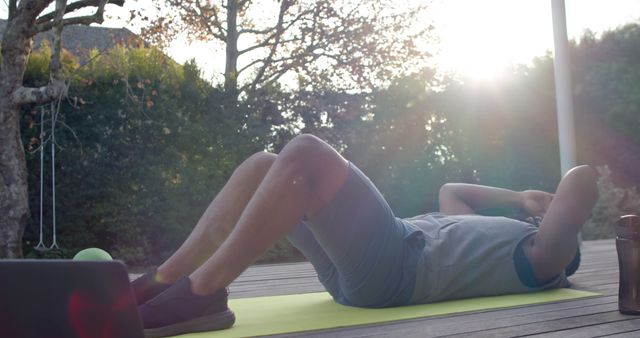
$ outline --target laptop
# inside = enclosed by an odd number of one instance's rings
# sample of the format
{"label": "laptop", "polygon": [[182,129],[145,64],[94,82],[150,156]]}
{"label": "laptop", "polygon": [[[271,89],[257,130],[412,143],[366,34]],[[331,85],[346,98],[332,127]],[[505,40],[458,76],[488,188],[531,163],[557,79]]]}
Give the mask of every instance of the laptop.
{"label": "laptop", "polygon": [[0,260],[0,338],[143,338],[143,331],[125,265],[119,261],[28,260]]}

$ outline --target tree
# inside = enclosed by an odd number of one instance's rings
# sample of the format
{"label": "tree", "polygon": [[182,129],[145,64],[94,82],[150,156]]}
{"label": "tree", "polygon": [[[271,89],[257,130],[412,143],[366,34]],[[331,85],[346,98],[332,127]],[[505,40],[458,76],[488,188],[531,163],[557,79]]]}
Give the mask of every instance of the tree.
{"label": "tree", "polygon": [[640,186],[640,179],[637,168],[640,164],[640,137],[637,132],[640,125],[640,24],[629,24],[604,33],[599,39],[587,33],[573,50],[576,111],[583,113],[576,116],[576,134],[587,142],[578,145],[578,155],[582,154],[590,163],[605,164],[611,168],[613,180],[616,184]]}
{"label": "tree", "polygon": [[640,196],[636,187],[620,187],[614,184],[611,169],[606,165],[597,167],[600,176],[598,180],[598,189],[600,198],[594,207],[591,218],[585,225],[583,229],[583,236],[585,240],[608,238],[615,238],[615,225],[621,215],[633,214],[640,210]]}
{"label": "tree", "polygon": [[[168,41],[183,33],[190,39],[218,43],[226,48],[224,78],[225,91],[235,100],[244,93],[249,99],[258,88],[273,86],[286,77],[303,88],[329,87],[361,91],[371,90],[377,85],[387,83],[401,71],[405,71],[422,62],[427,55],[415,45],[416,39],[425,36],[430,29],[428,25],[414,25],[423,12],[424,6],[405,8],[395,8],[383,5],[378,0],[363,0],[356,2],[344,0],[284,0],[280,1],[238,0],[217,1],[189,0],[155,1],[156,7],[163,16],[152,20],[144,32],[157,41]],[[278,4],[275,11],[269,13],[269,3]]]}
{"label": "tree", "polygon": [[[55,133],[58,150],[56,156],[57,236],[61,251],[41,253],[32,247],[39,241],[39,226],[33,221],[26,227],[23,237],[24,257],[71,257],[79,250],[88,246],[104,248],[115,257],[133,265],[157,264],[167,257],[186,237],[202,212],[239,163],[249,155],[265,147],[253,141],[253,131],[236,132],[243,127],[240,121],[229,118],[218,102],[223,92],[201,78],[200,70],[193,61],[181,66],[155,48],[132,48],[119,47],[100,52],[94,50],[89,53],[90,63],[75,69],[71,77],[68,98],[60,103],[59,119]],[[37,150],[39,107],[26,109],[22,117],[22,141],[30,151],[26,152],[31,206],[39,205],[40,154]],[[45,45],[31,53],[23,81],[25,85],[35,86],[48,82],[49,49]],[[46,202],[42,207],[44,220],[51,218],[52,206]],[[38,220],[40,210],[36,207],[31,209],[31,219]],[[74,61],[72,55],[65,54],[62,62],[67,65]],[[45,243],[51,236],[50,228],[44,226]],[[286,253],[282,247],[267,258]],[[51,191],[45,188],[43,192],[46,201]],[[46,151],[43,156],[46,164],[51,158]],[[45,182],[50,181],[50,172],[45,171]],[[46,131],[52,124],[44,120]]]}
{"label": "tree", "polygon": [[[0,220],[0,258],[21,257],[21,238],[29,215],[25,158],[23,146],[21,142],[19,123],[21,106],[33,104],[42,104],[55,100],[60,100],[66,96],[68,87],[62,71],[61,54],[61,34],[64,26],[80,24],[102,23],[104,8],[107,3],[123,5],[124,0],[82,0],[67,4],[67,0],[56,0],[55,9],[48,13],[44,13],[53,0],[9,0],[7,25],[3,33],[1,46],[0,83],[0,167],[0,212],[3,216]],[[36,34],[51,30],[55,31],[50,68],[50,79],[48,84],[40,87],[23,87],[23,78],[33,39]],[[94,15],[69,17],[68,14],[86,8],[95,8]]]}

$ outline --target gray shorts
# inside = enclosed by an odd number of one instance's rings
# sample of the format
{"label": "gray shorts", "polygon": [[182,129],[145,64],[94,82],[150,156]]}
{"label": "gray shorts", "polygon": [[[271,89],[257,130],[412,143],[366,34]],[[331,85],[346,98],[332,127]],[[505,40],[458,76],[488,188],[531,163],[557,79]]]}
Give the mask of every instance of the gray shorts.
{"label": "gray shorts", "polygon": [[314,267],[321,282],[336,302],[346,305],[364,307],[384,307],[404,305],[408,303],[413,292],[415,282],[416,266],[424,246],[424,241],[419,231],[407,225],[395,216],[387,203],[372,182],[354,164],[350,164],[348,178],[333,200],[316,215],[298,225],[288,236],[291,243],[303,253]]}

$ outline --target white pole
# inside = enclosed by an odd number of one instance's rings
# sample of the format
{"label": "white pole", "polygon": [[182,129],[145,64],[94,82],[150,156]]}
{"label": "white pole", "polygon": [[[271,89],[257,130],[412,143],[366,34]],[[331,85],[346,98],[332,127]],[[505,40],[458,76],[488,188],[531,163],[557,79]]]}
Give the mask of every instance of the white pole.
{"label": "white pole", "polygon": [[555,53],[554,54],[554,66],[556,97],[560,155],[561,167],[561,174],[563,175],[570,169],[576,165],[576,152],[574,124],[572,90],[570,69],[569,66],[569,48],[567,35],[566,22],[565,4],[564,0],[551,0],[553,24]]}
{"label": "white pole", "polygon": [[[571,77],[569,65],[569,48],[567,31],[566,26],[566,17],[565,4],[564,0],[551,0],[555,50],[554,55],[554,71],[556,95],[557,114],[559,137],[559,141],[561,168],[561,175],[563,175],[576,165],[576,150],[574,124],[574,116]],[[576,236],[580,247],[582,243],[581,232]]]}

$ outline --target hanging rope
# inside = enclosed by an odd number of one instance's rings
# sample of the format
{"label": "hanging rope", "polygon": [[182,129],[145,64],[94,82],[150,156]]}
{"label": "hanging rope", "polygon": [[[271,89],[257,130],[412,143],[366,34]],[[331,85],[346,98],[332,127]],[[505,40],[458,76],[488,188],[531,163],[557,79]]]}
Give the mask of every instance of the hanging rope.
{"label": "hanging rope", "polygon": [[52,187],[52,218],[53,240],[52,244],[49,248],[49,250],[59,249],[56,239],[56,198],[55,191],[56,193],[55,182],[55,147],[56,143],[55,136],[55,129],[57,117],[59,110],[56,106],[56,101],[51,102],[51,120],[52,118],[51,127],[51,153]]}
{"label": "hanging rope", "polygon": [[43,215],[44,203],[44,151],[46,140],[44,138],[44,116],[46,112],[44,106],[41,107],[40,126],[40,218],[39,243],[33,248],[37,250],[45,252],[47,251],[60,249],[57,243],[56,218],[56,191],[55,180],[56,176],[55,171],[55,148],[56,144],[55,135],[55,129],[59,110],[59,106],[57,106],[55,101],[50,104],[51,120],[51,136],[48,138],[51,143],[51,173],[52,205],[52,233],[53,237],[51,246],[47,247],[44,243],[44,225],[43,227],[44,219]]}
{"label": "hanging rope", "polygon": [[40,133],[39,137],[40,143],[40,209],[39,222],[40,220],[39,242],[36,246],[35,249],[39,251],[47,251],[48,249],[43,242],[43,189],[44,183],[43,185],[44,150],[44,117],[45,111],[44,106],[41,107],[40,122]]}

